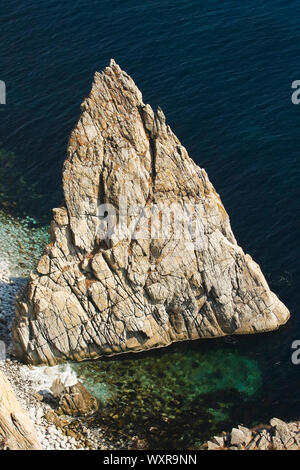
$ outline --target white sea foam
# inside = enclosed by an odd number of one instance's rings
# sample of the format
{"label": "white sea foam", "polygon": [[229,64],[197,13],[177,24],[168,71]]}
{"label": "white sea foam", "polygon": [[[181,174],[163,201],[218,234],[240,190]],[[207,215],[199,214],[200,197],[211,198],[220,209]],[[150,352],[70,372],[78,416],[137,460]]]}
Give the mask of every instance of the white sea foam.
{"label": "white sea foam", "polygon": [[50,392],[50,389],[55,379],[59,378],[65,386],[70,386],[75,385],[78,381],[75,371],[71,368],[70,364],[64,364],[50,367],[48,366],[35,367],[21,366],[21,372],[24,377],[29,379],[32,383],[33,388],[38,392]]}

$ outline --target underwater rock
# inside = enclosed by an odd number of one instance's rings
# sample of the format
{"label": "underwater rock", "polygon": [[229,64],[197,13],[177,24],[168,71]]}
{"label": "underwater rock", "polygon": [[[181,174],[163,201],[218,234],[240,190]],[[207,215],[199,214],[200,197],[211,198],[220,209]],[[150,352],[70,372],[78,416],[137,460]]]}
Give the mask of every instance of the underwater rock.
{"label": "underwater rock", "polygon": [[168,125],[161,108],[155,113],[149,105],[143,103],[141,93],[131,78],[113,61],[102,73],[96,73],[90,96],[82,103],[82,114],[70,138],[63,174],[64,203],[53,211],[51,227],[51,240],[31,277],[28,286],[17,299],[14,329],[14,349],[17,356],[26,362],[55,364],[62,361],[92,359],[102,356],[166,346],[176,341],[264,332],[276,329],[289,319],[289,311],[270,290],[260,268],[238,245],[231,230],[229,218],[218,195],[204,170],[194,163]]}
{"label": "underwater rock", "polygon": [[11,386],[0,370],[0,449],[3,448],[10,450],[41,450],[41,445],[36,436],[33,423],[27,413],[21,406]]}

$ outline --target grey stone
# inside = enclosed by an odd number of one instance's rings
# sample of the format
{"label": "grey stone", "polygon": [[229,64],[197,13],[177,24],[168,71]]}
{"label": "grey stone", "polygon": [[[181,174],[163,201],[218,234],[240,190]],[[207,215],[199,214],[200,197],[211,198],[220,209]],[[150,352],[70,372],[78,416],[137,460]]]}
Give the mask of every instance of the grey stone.
{"label": "grey stone", "polygon": [[283,445],[287,448],[294,443],[293,435],[292,434],[287,423],[277,418],[274,418],[270,420],[270,422],[271,426],[275,427],[275,437],[276,437],[282,441]]}
{"label": "grey stone", "polygon": [[209,450],[215,450],[219,449],[220,446],[217,444],[211,441],[208,441],[207,444],[208,447],[206,448]]}
{"label": "grey stone", "polygon": [[285,448],[281,440],[281,439],[276,436],[273,436],[272,438],[272,442],[274,450],[284,450]]}
{"label": "grey stone", "polygon": [[247,446],[251,440],[252,438],[252,431],[247,428],[243,426],[239,425],[238,428],[243,434],[244,436],[244,444]]}
{"label": "grey stone", "polygon": [[241,444],[244,445],[246,444],[245,440],[245,436],[244,432],[239,429],[235,428],[233,428],[231,434],[231,445],[237,445]]}
{"label": "grey stone", "polygon": [[246,450],[254,450],[256,447],[256,440],[253,439],[248,445],[247,444]]}
{"label": "grey stone", "polygon": [[214,435],[213,439],[216,444],[220,447],[224,447],[224,439],[223,437],[215,436]]}
{"label": "grey stone", "polygon": [[19,402],[10,384],[1,371],[0,372],[0,391],[1,395],[0,404],[0,441],[4,443],[4,447],[9,450],[41,450],[41,445],[37,438],[33,423],[28,414],[22,407]]}
{"label": "grey stone", "polygon": [[267,450],[269,448],[270,444],[268,440],[267,440],[265,436],[262,436],[257,443],[257,446],[259,450]]}
{"label": "grey stone", "polygon": [[288,424],[282,420],[278,418],[272,418],[270,421],[270,425],[273,427],[282,426],[287,426],[288,428]]}

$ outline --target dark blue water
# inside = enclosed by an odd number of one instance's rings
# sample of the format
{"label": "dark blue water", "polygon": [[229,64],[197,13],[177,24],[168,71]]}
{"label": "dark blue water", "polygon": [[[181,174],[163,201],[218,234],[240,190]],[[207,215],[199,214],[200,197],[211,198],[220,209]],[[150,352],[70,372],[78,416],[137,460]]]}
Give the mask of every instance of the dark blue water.
{"label": "dark blue water", "polygon": [[[300,0],[245,1],[149,0],[96,1],[70,0],[27,1],[1,0],[0,77],[7,84],[7,105],[0,106],[1,178],[0,203],[10,201],[9,209],[28,215],[41,222],[50,219],[50,209],[61,201],[61,168],[65,156],[68,136],[80,113],[79,105],[89,92],[94,72],[103,69],[112,57],[133,77],[143,93],[145,102],[162,107],[172,128],[197,163],[206,169],[230,216],[234,232],[239,242],[260,264],[271,286],[291,310],[292,317],[288,325],[276,333],[238,339],[238,343],[210,342],[175,347],[175,351],[138,359],[148,373],[158,357],[167,364],[173,356],[179,370],[188,356],[192,359],[185,366],[191,370],[193,361],[211,361],[211,354],[225,348],[226,352],[252,361],[251,371],[258,367],[252,406],[243,405],[242,390],[237,386],[228,397],[230,387],[223,387],[223,401],[230,405],[230,421],[243,420],[247,425],[276,415],[283,418],[300,418],[299,366],[291,365],[291,341],[300,338],[299,289],[299,186],[300,164],[299,151],[300,108],[291,103],[291,82],[300,78]],[[190,406],[179,422],[181,427],[193,419]],[[113,377],[115,366],[105,361],[105,371]],[[13,152],[11,167],[7,169],[5,152]],[[214,383],[211,377],[202,377],[197,386],[204,388],[204,382]],[[224,365],[219,383],[230,373]],[[238,368],[247,372],[247,366],[243,367],[238,359]],[[251,383],[239,377],[239,381],[251,387]]]}

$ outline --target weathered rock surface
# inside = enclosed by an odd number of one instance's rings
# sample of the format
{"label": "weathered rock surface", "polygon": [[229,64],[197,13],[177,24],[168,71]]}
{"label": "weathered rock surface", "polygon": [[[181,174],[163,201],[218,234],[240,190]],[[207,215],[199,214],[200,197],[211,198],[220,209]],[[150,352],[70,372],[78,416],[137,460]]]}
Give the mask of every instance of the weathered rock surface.
{"label": "weathered rock surface", "polygon": [[262,426],[256,427],[258,428],[249,429],[243,426],[238,426],[238,429],[234,427],[230,433],[223,433],[223,436],[219,437],[214,436],[213,441],[209,441],[203,444],[200,448],[202,450],[300,450],[300,423],[299,421],[287,423],[277,418],[270,419],[270,425]]}
{"label": "weathered rock surface", "polygon": [[92,414],[96,412],[99,408],[99,404],[97,400],[84,386],[81,382],[74,383],[68,382],[63,383],[60,378],[56,378],[51,387],[51,391],[55,397],[59,398],[59,410],[64,414],[72,416],[84,416]]}
{"label": "weathered rock surface", "polygon": [[250,442],[252,437],[252,433],[248,429],[241,426],[238,427],[240,428],[233,428],[231,434],[231,445],[240,445],[238,444],[244,445],[248,445]]}
{"label": "weathered rock surface", "polygon": [[[65,201],[61,207],[55,209],[51,229],[51,242],[47,247],[26,289],[17,301],[14,331],[15,354],[29,363],[54,363],[66,360],[80,360],[131,351],[139,351],[168,345],[174,341],[263,332],[276,329],[289,319],[289,311],[270,290],[258,265],[238,245],[231,230],[229,218],[205,171],[196,165],[166,123],[164,115],[159,108],[156,114],[150,106],[143,103],[142,96],[132,79],[113,62],[101,73],[96,73],[91,93],[82,105],[82,114],[70,138],[67,157],[63,171],[63,185]],[[141,212],[123,217],[123,210],[118,209],[121,195],[129,208],[140,205],[146,213],[151,208],[158,213],[161,207],[177,205],[177,214],[187,204],[197,205],[197,212],[192,214],[186,237],[177,237],[174,228],[168,236],[149,236],[150,230],[160,227],[161,216],[150,226]],[[104,212],[99,213],[99,205],[106,203],[116,208],[118,222],[124,227],[123,236],[115,229],[111,229],[109,237],[103,241],[102,226],[106,221]],[[192,226],[197,226],[201,233],[200,246],[194,244]]]}
{"label": "weathered rock surface", "polygon": [[24,411],[19,402],[8,381],[0,370],[0,449],[3,448],[11,450],[38,450],[42,448],[36,436],[33,424],[28,414]]}

